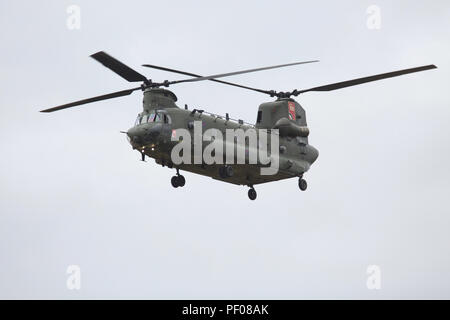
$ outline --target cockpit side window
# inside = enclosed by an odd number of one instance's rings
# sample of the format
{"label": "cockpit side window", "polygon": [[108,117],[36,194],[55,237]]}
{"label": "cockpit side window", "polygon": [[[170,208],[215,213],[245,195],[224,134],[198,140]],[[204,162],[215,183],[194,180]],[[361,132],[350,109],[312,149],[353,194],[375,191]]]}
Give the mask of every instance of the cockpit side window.
{"label": "cockpit side window", "polygon": [[257,117],[257,121],[255,122],[260,123],[262,119],[262,111],[260,111],[262,110],[258,111]]}
{"label": "cockpit side window", "polygon": [[169,115],[165,114],[163,114],[163,122],[167,124],[170,124],[171,123],[171,119]]}

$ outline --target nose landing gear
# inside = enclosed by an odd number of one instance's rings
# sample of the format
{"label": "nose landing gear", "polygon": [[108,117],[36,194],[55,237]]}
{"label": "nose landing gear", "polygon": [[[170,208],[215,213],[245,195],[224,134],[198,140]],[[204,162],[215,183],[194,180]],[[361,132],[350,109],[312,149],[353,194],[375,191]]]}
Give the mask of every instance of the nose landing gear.
{"label": "nose landing gear", "polygon": [[180,175],[179,173],[179,169],[176,169],[177,173],[177,175],[172,177],[171,179],[171,183],[174,188],[183,187],[185,184],[185,180],[184,176]]}
{"label": "nose landing gear", "polygon": [[257,196],[257,193],[253,186],[250,186],[250,189],[248,191],[248,196],[250,200],[255,200]]}
{"label": "nose landing gear", "polygon": [[299,179],[298,184],[301,191],[305,191],[307,188],[307,184],[306,180],[305,180],[301,177],[299,177]]}

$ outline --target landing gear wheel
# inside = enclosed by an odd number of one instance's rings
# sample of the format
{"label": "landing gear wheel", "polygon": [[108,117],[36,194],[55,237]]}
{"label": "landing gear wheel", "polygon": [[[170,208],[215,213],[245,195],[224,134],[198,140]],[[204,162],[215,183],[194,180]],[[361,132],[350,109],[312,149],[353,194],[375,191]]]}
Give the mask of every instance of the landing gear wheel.
{"label": "landing gear wheel", "polygon": [[179,184],[179,180],[177,176],[173,176],[171,179],[171,183],[174,188],[176,188],[180,186]]}
{"label": "landing gear wheel", "polygon": [[298,183],[300,190],[305,191],[307,188],[307,184],[306,180],[305,180],[301,178],[300,178]]}
{"label": "landing gear wheel", "polygon": [[179,187],[183,187],[184,186],[186,181],[185,180],[184,176],[180,175],[177,178],[178,181],[177,182]]}
{"label": "landing gear wheel", "polygon": [[257,196],[257,194],[254,188],[250,188],[248,191],[248,196],[250,200],[255,200]]}

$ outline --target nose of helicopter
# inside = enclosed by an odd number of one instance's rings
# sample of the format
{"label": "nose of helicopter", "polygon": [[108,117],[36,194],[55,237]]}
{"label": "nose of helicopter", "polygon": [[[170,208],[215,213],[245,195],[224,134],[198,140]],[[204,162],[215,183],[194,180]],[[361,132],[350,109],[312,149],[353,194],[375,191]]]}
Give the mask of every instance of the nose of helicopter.
{"label": "nose of helicopter", "polygon": [[127,132],[128,139],[132,145],[137,145],[141,146],[150,143],[155,142],[161,133],[161,129],[162,129],[160,125],[156,124],[157,125],[141,125],[130,128]]}

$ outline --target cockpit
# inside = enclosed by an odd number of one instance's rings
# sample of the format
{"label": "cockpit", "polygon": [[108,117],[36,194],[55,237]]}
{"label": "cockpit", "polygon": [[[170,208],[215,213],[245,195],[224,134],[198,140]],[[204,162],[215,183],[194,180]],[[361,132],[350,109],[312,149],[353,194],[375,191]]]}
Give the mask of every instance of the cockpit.
{"label": "cockpit", "polygon": [[171,119],[169,115],[168,115],[166,111],[154,111],[156,112],[145,113],[139,114],[136,120],[135,125],[136,126],[141,124],[150,123],[162,123],[169,124],[171,123]]}

